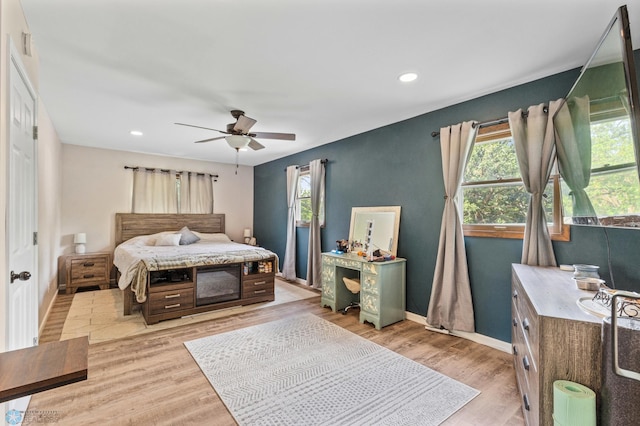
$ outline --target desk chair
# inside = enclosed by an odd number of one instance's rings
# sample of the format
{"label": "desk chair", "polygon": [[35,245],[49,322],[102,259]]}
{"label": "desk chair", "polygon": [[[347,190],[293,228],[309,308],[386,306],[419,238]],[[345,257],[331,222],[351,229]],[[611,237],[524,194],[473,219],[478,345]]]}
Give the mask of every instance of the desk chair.
{"label": "desk chair", "polygon": [[[354,294],[359,294],[361,286],[359,278],[351,278],[343,277],[343,281],[347,289]],[[359,303],[355,302],[351,302],[348,306],[346,306],[342,312],[344,316],[350,308],[360,307]]]}

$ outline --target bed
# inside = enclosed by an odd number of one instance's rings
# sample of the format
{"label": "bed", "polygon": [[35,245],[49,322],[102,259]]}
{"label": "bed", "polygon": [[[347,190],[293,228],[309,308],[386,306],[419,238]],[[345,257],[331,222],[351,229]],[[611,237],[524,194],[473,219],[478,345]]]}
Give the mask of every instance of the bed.
{"label": "bed", "polygon": [[263,248],[233,242],[225,234],[225,214],[134,214],[116,213],[116,248],[114,252],[114,264],[117,269],[118,287],[124,291],[124,314],[129,315],[134,304],[141,304],[144,316],[148,323],[227,307],[274,300],[273,282],[278,261],[277,254]]}

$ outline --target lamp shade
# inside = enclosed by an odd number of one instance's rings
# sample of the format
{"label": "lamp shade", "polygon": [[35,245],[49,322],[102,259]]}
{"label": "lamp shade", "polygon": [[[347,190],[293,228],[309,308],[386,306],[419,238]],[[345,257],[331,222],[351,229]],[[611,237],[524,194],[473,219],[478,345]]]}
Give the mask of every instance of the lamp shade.
{"label": "lamp shade", "polygon": [[87,242],[86,237],[86,233],[76,233],[74,236],[74,244],[84,244]]}
{"label": "lamp shade", "polygon": [[243,236],[247,238],[250,237],[251,237],[251,230],[250,228],[246,228],[245,227]]}
{"label": "lamp shade", "polygon": [[249,144],[250,140],[250,138],[245,136],[239,135],[229,135],[231,136],[226,136],[225,139],[230,146],[235,149],[244,149]]}

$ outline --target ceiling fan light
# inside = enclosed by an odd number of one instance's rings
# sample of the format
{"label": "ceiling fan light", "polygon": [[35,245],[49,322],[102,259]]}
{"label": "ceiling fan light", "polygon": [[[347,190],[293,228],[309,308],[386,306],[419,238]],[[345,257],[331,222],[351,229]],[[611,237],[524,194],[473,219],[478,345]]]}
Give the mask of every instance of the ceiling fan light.
{"label": "ceiling fan light", "polygon": [[225,139],[230,146],[235,149],[242,150],[240,149],[245,150],[250,141],[250,138],[246,136],[238,135],[229,135],[231,136],[226,136]]}
{"label": "ceiling fan light", "polygon": [[401,75],[397,78],[402,82],[407,83],[407,82],[411,82],[417,79],[418,75],[416,73],[412,72],[408,72]]}

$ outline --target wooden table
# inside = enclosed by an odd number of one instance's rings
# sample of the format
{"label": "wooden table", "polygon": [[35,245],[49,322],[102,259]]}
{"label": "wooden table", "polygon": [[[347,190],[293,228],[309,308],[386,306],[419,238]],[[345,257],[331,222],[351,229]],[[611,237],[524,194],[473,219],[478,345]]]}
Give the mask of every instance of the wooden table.
{"label": "wooden table", "polygon": [[88,365],[88,337],[85,336],[68,340],[47,343],[37,346],[6,352],[0,354],[0,403],[36,393],[87,379]]}

